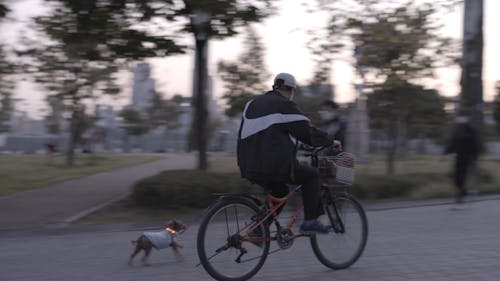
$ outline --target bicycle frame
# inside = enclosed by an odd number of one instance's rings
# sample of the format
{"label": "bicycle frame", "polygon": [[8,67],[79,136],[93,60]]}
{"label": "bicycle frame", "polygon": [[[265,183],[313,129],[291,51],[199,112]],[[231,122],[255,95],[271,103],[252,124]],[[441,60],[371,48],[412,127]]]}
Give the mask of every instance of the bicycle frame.
{"label": "bicycle frame", "polygon": [[[261,225],[271,218],[276,225],[279,232],[282,228],[278,218],[277,210],[285,205],[291,197],[295,195],[302,187],[302,185],[298,185],[283,198],[277,198],[268,193],[266,197],[265,201],[270,208],[270,210],[266,210],[265,214],[259,216],[258,220],[256,222],[246,223],[243,228],[236,233],[242,241],[253,242],[268,242],[265,240],[273,241],[277,239],[277,236],[270,237],[269,239],[265,239],[256,237],[251,237],[249,234]],[[290,229],[294,226],[304,207],[302,202],[286,224],[286,228]],[[325,148],[323,147],[318,149],[314,149],[304,156],[310,156],[312,166],[317,167],[318,165],[318,157],[317,153]],[[335,215],[329,214],[330,219],[337,218],[339,217],[338,211],[335,207]],[[335,232],[343,232],[343,222],[340,220],[340,230],[336,229],[335,225],[334,227]],[[300,236],[308,236],[306,235],[297,235]],[[244,235],[240,234],[244,233]]]}
{"label": "bicycle frame", "polygon": [[[305,156],[311,156],[311,166],[318,167],[320,179],[320,196],[326,216],[318,219],[327,226],[329,235],[317,235],[313,232],[301,231],[295,234],[293,229],[303,211],[304,205],[300,203],[282,217],[283,226],[281,225],[279,215],[292,196],[301,191],[302,185],[292,187],[284,198],[276,198],[268,192],[251,193],[224,193],[214,194],[219,197],[207,210],[200,224],[197,239],[197,247],[200,263],[211,276],[218,280],[247,280],[256,274],[262,267],[268,255],[292,247],[296,238],[308,237],[315,255],[323,265],[336,270],[347,268],[357,261],[365,248],[368,232],[367,218],[362,206],[349,192],[345,186],[349,186],[354,178],[354,158],[351,153],[334,154],[329,150],[318,157],[318,152],[324,148],[304,148]],[[270,243],[275,240],[277,248],[270,251]],[[238,264],[246,263],[246,265],[229,268],[233,263]],[[337,169],[336,165],[352,171]],[[276,227],[271,230],[273,221]],[[333,243],[335,247],[329,247]]]}
{"label": "bicycle frame", "polygon": [[[262,238],[250,237],[248,234],[264,223],[270,218],[272,217],[273,222],[277,225],[278,229],[281,229],[281,225],[278,218],[277,210],[285,205],[288,201],[288,199],[295,195],[300,188],[302,188],[302,185],[299,185],[287,194],[287,196],[280,198],[275,197],[270,194],[267,194],[266,199],[267,204],[271,207],[270,210],[267,210],[264,216],[258,219],[258,221],[254,223],[249,223],[244,226],[238,233],[239,234],[246,231],[245,235],[241,237],[241,241],[256,242],[264,242],[267,240]],[[285,226],[290,229],[295,224],[298,218],[302,212],[303,204],[301,203],[290,219]],[[275,236],[269,238],[269,241],[273,241],[278,238]]]}

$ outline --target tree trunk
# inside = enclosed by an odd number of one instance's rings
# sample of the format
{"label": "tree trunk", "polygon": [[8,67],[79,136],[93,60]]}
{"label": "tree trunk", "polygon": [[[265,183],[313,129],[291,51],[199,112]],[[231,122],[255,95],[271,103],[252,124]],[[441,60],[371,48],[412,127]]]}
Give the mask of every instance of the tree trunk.
{"label": "tree trunk", "polygon": [[[461,81],[461,108],[468,110],[473,125],[476,129],[478,141],[478,150],[482,152],[483,146],[483,96],[482,73],[483,47],[483,0],[465,0],[464,7],[463,51]],[[473,176],[478,183],[479,179],[478,170],[477,166],[472,169]]]}
{"label": "tree trunk", "polygon": [[65,162],[66,166],[70,166],[74,164],[74,152],[78,136],[78,127],[79,117],[78,108],[75,108],[72,113],[70,125],[70,133],[69,137],[67,150],[66,154],[66,158]]}
{"label": "tree trunk", "polygon": [[398,116],[397,125],[397,154],[402,157],[406,157],[408,153],[408,139],[407,124],[406,122],[407,118],[406,114],[401,114]]}
{"label": "tree trunk", "polygon": [[483,0],[465,0],[464,7],[463,52],[462,63],[460,104],[461,108],[469,111],[472,123],[476,128],[480,142],[482,144],[483,136],[483,99],[482,70],[483,48]]}
{"label": "tree trunk", "polygon": [[130,152],[130,135],[127,133],[124,134],[123,145],[123,152],[128,153]]}
{"label": "tree trunk", "polygon": [[387,148],[386,149],[386,173],[389,175],[393,175],[395,172],[395,168],[394,164],[395,160],[395,156],[397,151],[398,143],[397,124],[397,120],[387,120],[386,125],[387,123],[387,134],[389,142],[389,144]]}
{"label": "tree trunk", "polygon": [[395,167],[394,169],[395,155],[395,150],[394,150],[391,148],[395,146],[393,144],[389,149],[386,156],[386,174],[389,175],[393,175],[394,173]]}

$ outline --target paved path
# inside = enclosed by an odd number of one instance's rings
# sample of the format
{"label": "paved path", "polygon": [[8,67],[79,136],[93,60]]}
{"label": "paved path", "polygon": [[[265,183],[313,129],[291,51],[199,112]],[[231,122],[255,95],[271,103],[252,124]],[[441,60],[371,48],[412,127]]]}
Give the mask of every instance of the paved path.
{"label": "paved path", "polygon": [[[440,205],[372,211],[368,212],[370,230],[368,243],[364,254],[353,267],[340,271],[333,271],[324,267],[315,259],[307,239],[298,239],[291,249],[270,255],[262,270],[251,280],[289,281],[298,280],[371,281],[375,280],[394,281],[418,280],[425,281],[487,281],[500,280],[500,200],[487,200],[467,204],[461,210],[453,210],[450,205]],[[184,261],[178,263],[169,249],[153,252],[151,257],[152,267],[143,267],[138,263],[132,267],[127,266],[126,261],[132,250],[131,240],[137,237],[141,230],[132,230],[115,226],[105,229],[74,227],[59,229],[47,229],[38,231],[0,232],[0,248],[1,280],[100,281],[118,280],[122,281],[191,280],[211,280],[201,267],[194,266],[198,263],[195,240],[198,227],[194,223],[182,237]]]}
{"label": "paved path", "polygon": [[[128,192],[131,185],[138,179],[168,169],[193,167],[194,157],[172,155],[167,159],[151,163],[101,174],[43,189],[34,190],[0,198],[0,280],[13,281],[26,280],[71,281],[148,280],[211,280],[203,269],[195,266],[198,262],[195,240],[198,227],[195,221],[182,237],[184,261],[178,263],[169,249],[153,252],[151,267],[127,266],[126,261],[132,250],[130,240],[135,239],[142,230],[147,229],[152,225],[121,225],[60,227],[61,223]],[[252,280],[319,280],[366,281],[379,280],[389,281],[404,280],[441,281],[500,280],[500,201],[497,196],[492,196],[470,203],[457,210],[442,200],[433,200],[416,203],[395,203],[378,206],[367,206],[370,229],[368,244],[362,257],[352,268],[340,271],[332,271],[321,265],[314,256],[307,239],[298,239],[291,249],[271,255],[262,269]]]}
{"label": "paved path", "polygon": [[184,154],[178,155],[168,155],[165,159],[153,162],[94,175],[84,178],[62,183],[55,186],[18,193],[10,196],[0,197],[0,230],[45,227],[69,222],[111,201],[124,196],[129,192],[132,185],[139,179],[153,175],[163,170],[186,168],[194,168],[195,159],[194,155]]}

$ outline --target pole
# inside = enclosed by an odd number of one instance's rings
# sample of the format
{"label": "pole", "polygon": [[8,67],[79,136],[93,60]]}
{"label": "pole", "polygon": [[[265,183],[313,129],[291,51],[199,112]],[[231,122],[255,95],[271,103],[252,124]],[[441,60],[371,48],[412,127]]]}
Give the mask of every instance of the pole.
{"label": "pole", "polygon": [[193,93],[195,110],[193,121],[196,123],[191,128],[195,128],[194,133],[195,144],[199,154],[197,168],[200,170],[207,170],[207,156],[206,151],[207,145],[207,125],[208,115],[206,99],[207,71],[207,60],[208,26],[210,23],[211,15],[201,10],[196,10],[192,16],[191,23],[194,29],[196,43],[195,58],[195,64],[194,91]]}
{"label": "pole", "polygon": [[207,114],[205,89],[206,89],[206,52],[205,53],[207,42],[206,38],[196,38],[196,52],[197,68],[196,72],[197,80],[195,104],[195,114],[196,130],[195,135],[196,145],[199,153],[198,166],[199,170],[207,170],[206,143],[206,128],[208,113]]}
{"label": "pole", "polygon": [[460,108],[469,112],[472,124],[476,128],[480,144],[483,140],[483,98],[482,71],[483,49],[483,0],[465,0],[464,5],[464,19],[463,42],[463,53],[462,62],[461,85]]}

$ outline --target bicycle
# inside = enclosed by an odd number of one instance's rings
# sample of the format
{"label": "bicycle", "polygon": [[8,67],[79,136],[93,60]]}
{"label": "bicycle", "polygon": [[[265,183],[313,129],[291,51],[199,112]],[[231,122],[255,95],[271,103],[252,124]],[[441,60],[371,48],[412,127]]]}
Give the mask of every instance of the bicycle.
{"label": "bicycle", "polygon": [[[292,228],[302,212],[303,204],[299,205],[296,211],[283,227],[278,219],[278,210],[285,206],[288,200],[298,192],[302,186],[295,186],[285,198],[277,198],[268,193],[215,194],[219,197],[207,210],[201,221],[197,237],[197,249],[200,263],[211,277],[217,280],[224,281],[240,281],[247,280],[256,274],[262,267],[268,255],[280,250],[289,249],[293,244],[295,239],[301,237],[309,237],[312,248],[315,255],[323,265],[335,270],[345,269],[355,263],[363,252],[367,242],[368,228],[366,215],[361,203],[348,192],[346,187],[351,184],[354,178],[354,163],[352,155],[343,152],[334,156],[319,156],[318,153],[326,147],[308,149],[306,156],[311,157],[311,164],[319,169],[322,176],[321,193],[321,198],[326,214],[322,220],[325,225],[330,225],[331,231],[327,234],[294,234]],[[278,249],[270,253],[270,241],[277,241]],[[276,230],[272,234],[269,228],[274,223]],[[335,173],[335,181],[331,180],[332,172]],[[265,201],[257,197],[265,194]],[[354,245],[350,246],[349,242],[354,239]]]}

